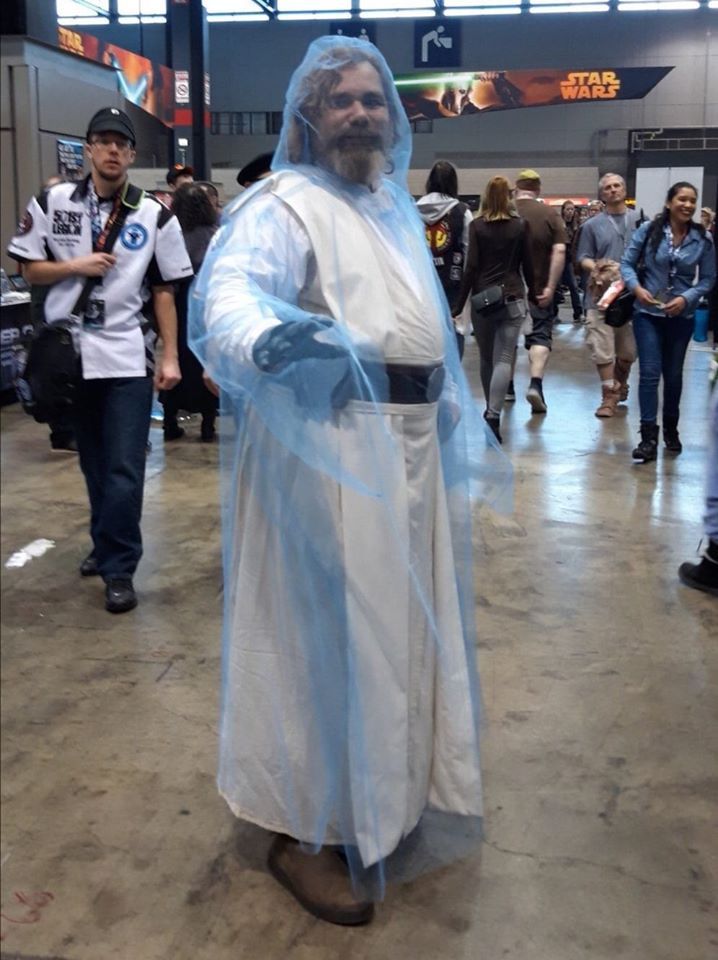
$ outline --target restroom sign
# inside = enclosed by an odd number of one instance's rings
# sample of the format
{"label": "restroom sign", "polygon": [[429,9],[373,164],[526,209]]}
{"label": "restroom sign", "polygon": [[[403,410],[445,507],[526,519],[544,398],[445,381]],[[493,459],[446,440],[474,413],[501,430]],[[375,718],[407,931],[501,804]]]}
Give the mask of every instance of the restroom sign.
{"label": "restroom sign", "polygon": [[457,20],[450,20],[433,19],[416,21],[414,27],[414,66],[418,68],[457,67],[461,66],[461,22]]}
{"label": "restroom sign", "polygon": [[332,21],[329,25],[329,35],[344,36],[351,37],[369,42],[376,45],[376,25],[374,22],[345,20],[343,21]]}

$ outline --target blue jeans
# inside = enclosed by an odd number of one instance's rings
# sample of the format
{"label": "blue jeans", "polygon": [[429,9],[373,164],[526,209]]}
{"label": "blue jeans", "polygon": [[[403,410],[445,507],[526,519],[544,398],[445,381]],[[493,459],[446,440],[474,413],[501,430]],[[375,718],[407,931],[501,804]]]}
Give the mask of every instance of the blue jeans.
{"label": "blue jeans", "polygon": [[105,580],[115,577],[132,577],[142,554],[142,543],[140,530],[146,457],[146,449],[153,393],[152,377],[130,377],[83,381],[78,401],[75,425],[80,464],[87,486],[91,510],[90,530],[99,572]]}
{"label": "blue jeans", "polygon": [[572,263],[570,259],[570,253],[567,252],[567,256],[554,298],[554,313],[558,313],[558,298],[560,289],[562,285],[568,286],[574,318],[580,317],[583,312],[581,296],[579,292],[574,272]]}
{"label": "blue jeans", "polygon": [[654,316],[637,309],[633,319],[633,327],[637,348],[640,369],[639,384],[639,402],[641,422],[656,422],[658,413],[658,386],[663,376],[663,418],[678,420],[684,360],[693,330],[693,316],[663,317]]}

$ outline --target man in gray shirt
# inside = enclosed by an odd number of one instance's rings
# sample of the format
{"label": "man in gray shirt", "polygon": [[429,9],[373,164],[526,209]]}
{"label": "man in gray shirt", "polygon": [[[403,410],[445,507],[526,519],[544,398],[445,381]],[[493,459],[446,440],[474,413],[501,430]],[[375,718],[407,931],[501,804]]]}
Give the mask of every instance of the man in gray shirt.
{"label": "man in gray shirt", "polygon": [[[602,394],[601,402],[595,413],[597,417],[605,418],[614,416],[618,403],[627,399],[630,368],[636,356],[636,347],[631,321],[618,329],[605,324],[604,313],[598,310],[591,293],[587,290],[587,342],[601,382]],[[583,224],[579,237],[576,258],[582,270],[589,274],[599,259],[609,259],[619,263],[638,223],[638,213],[626,208],[626,187],[624,179],[615,173],[607,173],[599,180],[599,196],[606,206],[604,212],[592,217]]]}

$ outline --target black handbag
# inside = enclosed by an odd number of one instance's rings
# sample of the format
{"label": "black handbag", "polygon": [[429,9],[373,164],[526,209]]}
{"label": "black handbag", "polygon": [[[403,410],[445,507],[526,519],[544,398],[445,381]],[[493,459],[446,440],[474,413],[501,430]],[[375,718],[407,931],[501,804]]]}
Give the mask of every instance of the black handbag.
{"label": "black handbag", "polygon": [[[472,311],[485,315],[494,313],[506,305],[504,283],[495,283],[474,294],[471,298]],[[506,264],[510,265],[517,248],[522,239],[524,227],[522,225],[519,233],[512,245]],[[499,276],[505,275],[505,268],[500,270]]]}
{"label": "black handbag", "polygon": [[504,306],[505,302],[504,284],[495,284],[488,287],[472,296],[471,301],[473,310],[480,313],[491,313]]}
{"label": "black handbag", "polygon": [[635,295],[626,288],[606,309],[604,315],[604,322],[611,327],[618,328],[622,327],[632,319],[635,301]]}
{"label": "black handbag", "polygon": [[[79,346],[79,331],[81,319],[87,308],[91,292],[100,281],[101,277],[88,277],[69,317],[48,323],[43,323],[35,333],[29,345],[24,369],[15,382],[16,392],[25,412],[41,423],[49,423],[70,412],[76,404],[79,388],[82,381],[82,364]],[[121,202],[105,229],[104,241],[94,247],[94,252],[110,253],[130,209]]]}
{"label": "black handbag", "polygon": [[[631,320],[634,312],[635,296],[630,290],[624,289],[619,295],[606,309],[604,313],[604,322],[614,328],[620,328]],[[644,257],[646,245],[651,232],[649,227],[642,244],[636,268],[636,272],[640,282],[642,283],[645,270],[645,261]]]}

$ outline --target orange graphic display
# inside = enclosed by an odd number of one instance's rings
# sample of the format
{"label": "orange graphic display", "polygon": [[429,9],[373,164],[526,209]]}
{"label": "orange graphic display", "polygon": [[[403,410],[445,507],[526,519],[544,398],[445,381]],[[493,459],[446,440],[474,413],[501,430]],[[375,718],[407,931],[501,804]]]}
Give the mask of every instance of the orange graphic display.
{"label": "orange graphic display", "polygon": [[174,71],[137,54],[115,45],[104,42],[93,36],[58,26],[58,43],[60,48],[70,53],[100,62],[114,69],[117,75],[118,89],[127,100],[156,117],[167,126],[174,126]]}
{"label": "orange graphic display", "polygon": [[670,67],[642,67],[568,71],[551,69],[486,71],[428,74],[395,77],[395,82],[408,116],[411,120],[451,118],[491,111],[545,106],[571,102],[604,101],[642,98],[674,68]]}

